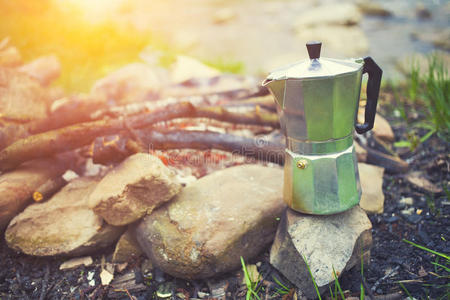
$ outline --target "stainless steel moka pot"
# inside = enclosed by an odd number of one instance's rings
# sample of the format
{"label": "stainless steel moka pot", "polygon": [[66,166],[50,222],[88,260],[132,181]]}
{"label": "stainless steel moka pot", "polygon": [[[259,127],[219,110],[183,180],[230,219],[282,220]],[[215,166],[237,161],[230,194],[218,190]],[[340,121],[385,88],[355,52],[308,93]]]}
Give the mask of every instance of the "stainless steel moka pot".
{"label": "stainless steel moka pot", "polygon": [[[359,135],[373,128],[381,79],[382,71],[370,57],[343,60],[320,57],[321,42],[310,42],[306,44],[310,59],[273,71],[263,82],[275,99],[282,130],[286,138],[284,173],[284,198],[290,208],[304,213],[321,215],[337,213],[348,209],[359,203],[361,192],[356,155],[353,143],[353,127]],[[357,124],[356,117],[359,103],[362,75],[368,72],[367,101],[365,109],[365,120],[363,124]]]}

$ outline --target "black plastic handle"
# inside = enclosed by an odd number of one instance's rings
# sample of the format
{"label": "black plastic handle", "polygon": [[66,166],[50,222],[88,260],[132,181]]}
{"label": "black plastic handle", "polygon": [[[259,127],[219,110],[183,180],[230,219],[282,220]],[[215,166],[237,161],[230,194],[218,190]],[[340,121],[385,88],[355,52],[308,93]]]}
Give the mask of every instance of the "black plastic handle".
{"label": "black plastic handle", "polygon": [[365,117],[363,125],[358,123],[355,126],[356,132],[359,134],[365,133],[373,128],[374,124],[379,93],[382,75],[382,70],[374,61],[371,57],[365,57],[364,59],[363,74],[367,72],[369,77],[368,79],[366,95],[367,93],[367,101],[365,109]]}

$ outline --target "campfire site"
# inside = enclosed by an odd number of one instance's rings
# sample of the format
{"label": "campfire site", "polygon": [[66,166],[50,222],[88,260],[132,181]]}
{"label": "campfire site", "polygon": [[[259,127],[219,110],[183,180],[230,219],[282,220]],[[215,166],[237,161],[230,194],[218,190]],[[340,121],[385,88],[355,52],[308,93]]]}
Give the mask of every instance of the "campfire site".
{"label": "campfire site", "polygon": [[[258,299],[366,299],[377,300],[411,299],[450,299],[450,102],[449,51],[450,5],[441,1],[340,1],[246,0],[242,1],[204,0],[18,1],[0,0],[0,300],[7,299]],[[295,212],[283,199],[286,139],[280,126],[280,109],[271,92],[260,84],[275,68],[307,58],[306,41],[322,40],[323,57],[342,58],[371,56],[383,71],[373,130],[353,135],[362,195],[359,204],[343,212],[329,215],[314,215]],[[356,121],[364,121],[369,86],[364,74]]]}

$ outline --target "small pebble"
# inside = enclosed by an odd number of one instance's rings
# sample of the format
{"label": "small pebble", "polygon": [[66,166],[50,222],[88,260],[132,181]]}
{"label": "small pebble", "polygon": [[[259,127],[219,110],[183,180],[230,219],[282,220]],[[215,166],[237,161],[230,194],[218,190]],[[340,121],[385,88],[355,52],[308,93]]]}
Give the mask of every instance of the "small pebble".
{"label": "small pebble", "polygon": [[422,216],[415,214],[411,214],[411,215],[407,217],[407,220],[411,223],[416,224],[420,222],[422,220]]}
{"label": "small pebble", "polygon": [[91,281],[93,278],[95,274],[95,271],[89,271],[86,278],[87,278],[87,280]]}
{"label": "small pebble", "polygon": [[399,220],[399,217],[394,215],[394,216],[389,217],[384,220],[388,223],[392,223],[395,222]]}
{"label": "small pebble", "polygon": [[209,297],[209,293],[207,293],[199,291],[198,293],[198,297],[202,299],[205,298]]}
{"label": "small pebble", "polygon": [[411,206],[414,203],[413,198],[409,197],[405,197],[407,198],[402,198],[399,202],[399,203]]}
{"label": "small pebble", "polygon": [[411,215],[415,213],[415,209],[414,207],[410,207],[410,208],[402,210],[400,213],[404,216],[406,216]]}

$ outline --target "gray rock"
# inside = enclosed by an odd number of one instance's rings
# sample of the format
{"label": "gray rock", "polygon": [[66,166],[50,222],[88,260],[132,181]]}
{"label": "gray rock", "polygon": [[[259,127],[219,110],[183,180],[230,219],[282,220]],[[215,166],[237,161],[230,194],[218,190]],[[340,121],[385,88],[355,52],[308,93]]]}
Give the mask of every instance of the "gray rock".
{"label": "gray rock", "polygon": [[28,207],[11,221],[5,233],[5,239],[9,247],[29,255],[42,256],[50,256],[59,255],[76,256],[83,255],[110,245],[119,238],[124,229],[107,224],[88,207],[86,199],[99,181],[93,178],[80,178],[72,181],[46,202],[33,204]]}
{"label": "gray rock", "polygon": [[420,3],[417,4],[415,10],[416,16],[421,19],[429,19],[432,17],[432,13],[431,12],[424,4],[420,2]]}
{"label": "gray rock", "polygon": [[103,178],[89,197],[89,207],[93,209],[95,213],[103,217],[108,224],[117,225],[126,225],[136,221],[145,215],[151,213],[153,209],[169,200],[180,191],[181,185],[176,178],[176,174],[163,164],[158,157],[143,153],[139,153],[129,157],[113,169]]}
{"label": "gray rock", "polygon": [[325,291],[330,283],[334,282],[333,268],[338,275],[360,263],[361,253],[368,256],[372,242],[371,229],[371,224],[366,214],[358,205],[357,206],[347,211],[339,214],[324,216],[303,215],[288,208],[279,225],[275,240],[272,246],[270,254],[270,262],[276,268],[288,279],[309,299],[317,298],[313,283],[305,262],[307,262],[320,292]]}
{"label": "gray rock", "polygon": [[145,217],[137,226],[137,238],[142,249],[157,267],[165,272],[174,276],[189,279],[206,278],[235,269],[240,267],[240,256],[247,260],[255,256],[273,241],[278,221],[276,220],[281,214],[285,206],[282,199],[283,171],[279,168],[273,168],[256,165],[242,165],[215,172],[202,178],[183,189],[170,203],[155,210],[152,214]]}

